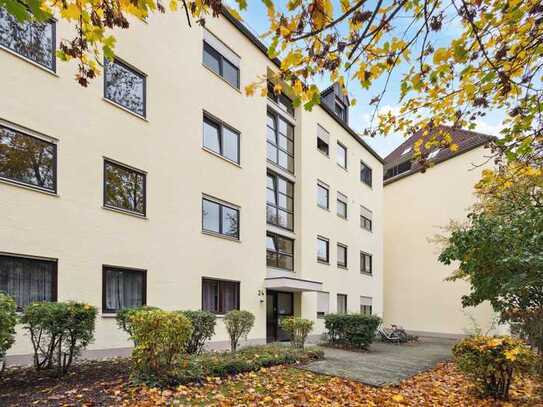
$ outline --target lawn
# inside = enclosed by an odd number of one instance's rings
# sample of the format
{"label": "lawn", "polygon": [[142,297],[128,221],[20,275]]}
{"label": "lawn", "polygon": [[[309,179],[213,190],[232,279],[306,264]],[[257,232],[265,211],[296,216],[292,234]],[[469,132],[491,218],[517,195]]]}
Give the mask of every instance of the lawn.
{"label": "lawn", "polygon": [[348,380],[311,373],[297,368],[282,366],[263,369],[257,372],[241,374],[227,379],[208,378],[204,383],[162,390],[130,385],[128,379],[129,362],[125,360],[92,362],[77,366],[75,370],[61,381],[26,369],[9,370],[0,381],[0,405],[15,406],[39,405],[56,406],[155,406],[159,405],[200,406],[398,406],[543,406],[542,386],[526,376],[515,383],[511,392],[511,400],[507,403],[499,403],[489,399],[480,399],[476,397],[470,384],[451,362],[438,365],[435,369],[422,373],[402,382],[400,386],[376,388]]}

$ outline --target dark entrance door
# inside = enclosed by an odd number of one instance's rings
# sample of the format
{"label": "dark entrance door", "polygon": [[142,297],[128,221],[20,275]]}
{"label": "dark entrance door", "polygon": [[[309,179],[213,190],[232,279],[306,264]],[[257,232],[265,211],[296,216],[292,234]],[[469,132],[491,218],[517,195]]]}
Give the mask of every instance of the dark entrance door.
{"label": "dark entrance door", "polygon": [[286,316],[291,316],[294,314],[293,309],[293,293],[268,290],[266,299],[267,309],[267,342],[284,341],[289,340],[289,336],[279,327],[279,321]]}

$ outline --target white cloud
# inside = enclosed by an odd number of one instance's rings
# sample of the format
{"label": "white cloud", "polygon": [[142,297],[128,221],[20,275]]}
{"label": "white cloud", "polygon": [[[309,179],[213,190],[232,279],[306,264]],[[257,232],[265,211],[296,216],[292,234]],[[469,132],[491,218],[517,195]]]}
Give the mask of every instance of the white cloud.
{"label": "white cloud", "polygon": [[501,121],[493,121],[493,123],[489,123],[485,121],[481,120],[476,122],[476,126],[475,130],[482,133],[489,135],[498,137],[500,136],[500,132],[503,128],[504,127]]}

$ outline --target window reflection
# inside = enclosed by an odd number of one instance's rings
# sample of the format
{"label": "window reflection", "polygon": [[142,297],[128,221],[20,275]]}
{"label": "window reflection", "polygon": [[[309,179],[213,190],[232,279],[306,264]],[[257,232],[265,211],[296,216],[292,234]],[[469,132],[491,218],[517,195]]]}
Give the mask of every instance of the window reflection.
{"label": "window reflection", "polygon": [[105,61],[105,98],[117,103],[131,111],[141,116],[146,116],[145,97],[145,76],[122,63],[116,60],[112,61],[106,58]]}
{"label": "window reflection", "polygon": [[145,174],[129,168],[107,161],[105,163],[105,188],[104,205],[135,212],[145,216]]}

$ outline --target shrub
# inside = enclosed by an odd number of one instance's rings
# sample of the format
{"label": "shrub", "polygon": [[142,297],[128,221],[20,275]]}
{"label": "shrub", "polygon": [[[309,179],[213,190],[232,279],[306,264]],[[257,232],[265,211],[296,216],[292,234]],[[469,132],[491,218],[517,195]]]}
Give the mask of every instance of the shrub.
{"label": "shrub", "polygon": [[513,376],[517,373],[529,371],[536,359],[535,354],[526,343],[521,340],[507,336],[498,337],[474,336],[460,341],[453,347],[453,353],[457,364],[461,371],[471,378],[482,395],[489,396],[500,399],[507,399]]}
{"label": "shrub", "polygon": [[188,318],[176,312],[169,312],[161,310],[140,310],[130,314],[127,320],[135,345],[132,355],[133,366],[137,377],[146,381],[154,380],[158,383],[168,382],[174,367],[185,350],[189,339],[192,333],[192,325]]}
{"label": "shrub", "polygon": [[329,342],[333,344],[337,344],[358,349],[367,349],[374,339],[376,331],[382,320],[378,317],[373,315],[369,316],[361,314],[329,314],[325,316],[325,325]]}
{"label": "shrub", "polygon": [[284,364],[306,363],[313,360],[323,359],[323,354],[322,350],[315,348],[306,348],[305,350],[278,345],[261,345],[247,347],[235,352],[210,352],[199,355],[190,355],[184,358],[176,373],[175,380],[175,384],[183,384],[191,382],[198,382],[203,380],[207,377],[223,377],[236,374],[253,371],[257,371],[262,368]]}
{"label": "shrub", "polygon": [[297,317],[288,317],[281,320],[280,325],[282,329],[290,335],[291,339],[291,343],[295,348],[299,348],[303,349],[307,337],[313,328],[314,322],[310,320]]}
{"label": "shrub", "polygon": [[17,321],[16,308],[16,304],[12,297],[0,292],[0,374],[5,370],[5,356],[10,347],[12,346],[15,340],[15,328]]}
{"label": "shrub", "polygon": [[132,332],[131,327],[129,321],[129,317],[136,312],[143,311],[147,311],[158,310],[159,308],[151,306],[144,306],[132,308],[125,308],[117,311],[116,315],[116,319],[117,325],[120,329],[124,331],[130,336],[132,336]]}
{"label": "shrub", "polygon": [[252,328],[254,324],[255,318],[253,314],[248,311],[232,310],[225,315],[224,320],[225,326],[227,330],[230,337],[231,347],[232,352],[236,351],[239,341],[242,336],[246,337]]}
{"label": "shrub", "polygon": [[180,311],[180,313],[191,321],[193,329],[192,334],[187,344],[186,352],[190,354],[197,354],[201,353],[206,342],[212,338],[215,332],[216,318],[215,314],[207,311],[197,310]]}
{"label": "shrub", "polygon": [[95,322],[97,312],[96,308],[88,304],[73,302],[36,302],[26,307],[20,321],[24,324],[23,328],[29,332],[34,351],[34,365],[37,370],[56,368],[59,376],[66,373],[74,361],[94,338]]}

